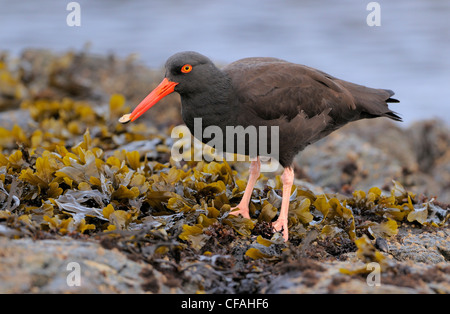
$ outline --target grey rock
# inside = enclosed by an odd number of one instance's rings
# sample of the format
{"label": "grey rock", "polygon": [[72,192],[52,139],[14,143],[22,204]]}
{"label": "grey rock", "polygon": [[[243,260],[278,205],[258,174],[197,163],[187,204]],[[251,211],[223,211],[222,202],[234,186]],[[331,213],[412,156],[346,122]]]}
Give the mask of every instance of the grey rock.
{"label": "grey rock", "polygon": [[[151,266],[129,260],[124,254],[115,249],[111,250],[104,249],[97,243],[70,239],[33,241],[32,239],[25,239],[13,240],[0,236],[0,293],[144,293],[142,286],[146,280],[140,274],[144,269],[152,271],[161,280],[161,274],[151,268]],[[72,262],[79,266],[80,274],[80,285],[70,285],[75,283],[75,268],[70,267]]]}

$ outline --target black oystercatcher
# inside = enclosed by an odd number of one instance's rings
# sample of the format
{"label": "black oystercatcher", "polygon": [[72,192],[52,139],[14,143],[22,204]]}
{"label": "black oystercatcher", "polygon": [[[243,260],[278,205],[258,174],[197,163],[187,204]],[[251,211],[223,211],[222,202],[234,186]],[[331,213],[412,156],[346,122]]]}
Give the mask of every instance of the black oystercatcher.
{"label": "black oystercatcher", "polygon": [[[388,108],[388,103],[399,101],[390,97],[394,95],[392,90],[370,88],[341,80],[316,69],[274,58],[247,58],[236,61],[221,69],[217,68],[210,59],[196,52],[180,52],[169,58],[165,66],[166,72],[164,80],[138,105],[132,113],[122,117],[120,122],[124,123],[135,120],[165,96],[175,91],[181,95],[182,117],[192,134],[194,134],[194,118],[202,118],[202,130],[209,126],[217,126],[223,130],[223,143],[235,139],[226,138],[225,130],[228,126],[257,127],[278,127],[278,161],[285,168],[281,178],[283,186],[282,201],[279,217],[273,224],[274,231],[282,231],[284,239],[288,241],[288,213],[290,193],[294,178],[294,173],[292,165],[294,157],[308,145],[317,141],[351,121],[367,118],[387,117],[396,121],[401,121],[400,117]],[[254,185],[260,174],[260,161],[258,156],[263,154],[258,145],[256,153],[249,150],[250,143],[245,143],[245,154],[256,155],[256,160],[251,162],[248,183],[241,201],[231,214],[249,218],[249,203]],[[242,142],[222,148],[226,151],[234,153]],[[270,132],[265,132],[266,141],[270,147]]]}

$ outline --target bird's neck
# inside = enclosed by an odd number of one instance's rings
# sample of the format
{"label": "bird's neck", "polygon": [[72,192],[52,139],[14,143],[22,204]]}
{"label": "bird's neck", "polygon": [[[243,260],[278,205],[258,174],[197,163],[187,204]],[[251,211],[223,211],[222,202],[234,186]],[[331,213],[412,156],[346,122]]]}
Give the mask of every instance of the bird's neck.
{"label": "bird's neck", "polygon": [[219,70],[214,74],[216,75],[210,77],[202,89],[194,93],[190,93],[187,95],[181,94],[182,110],[182,118],[192,133],[194,126],[194,119],[201,118],[203,128],[214,125],[220,127],[232,124],[232,122],[237,112],[236,103],[230,97],[232,94],[232,87],[230,79],[226,74]]}

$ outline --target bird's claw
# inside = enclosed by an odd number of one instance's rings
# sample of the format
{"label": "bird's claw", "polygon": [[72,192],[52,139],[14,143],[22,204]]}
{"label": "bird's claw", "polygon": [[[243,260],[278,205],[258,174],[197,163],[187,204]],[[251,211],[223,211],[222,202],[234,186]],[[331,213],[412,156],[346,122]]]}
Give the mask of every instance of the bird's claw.
{"label": "bird's claw", "polygon": [[243,216],[245,218],[250,219],[248,206],[246,209],[244,206],[240,206],[238,205],[237,207],[231,208],[229,214],[232,215],[239,216],[239,214]]}
{"label": "bird's claw", "polygon": [[277,232],[281,232],[283,236],[283,238],[285,242],[288,241],[288,229],[287,220],[282,219],[278,219],[278,220],[272,223],[272,228]]}

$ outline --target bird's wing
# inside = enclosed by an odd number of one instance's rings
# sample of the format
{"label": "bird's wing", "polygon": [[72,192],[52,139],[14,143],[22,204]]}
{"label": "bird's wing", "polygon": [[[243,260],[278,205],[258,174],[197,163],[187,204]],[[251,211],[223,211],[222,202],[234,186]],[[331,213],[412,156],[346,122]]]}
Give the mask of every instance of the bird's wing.
{"label": "bird's wing", "polygon": [[289,120],[294,119],[298,114],[302,113],[311,118],[327,111],[333,116],[346,116],[356,109],[356,105],[352,96],[335,78],[325,73],[303,65],[296,64],[273,58],[247,58],[232,63],[222,69],[231,79],[238,100],[245,108],[264,120],[271,120],[283,117]]}

